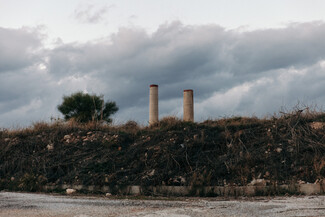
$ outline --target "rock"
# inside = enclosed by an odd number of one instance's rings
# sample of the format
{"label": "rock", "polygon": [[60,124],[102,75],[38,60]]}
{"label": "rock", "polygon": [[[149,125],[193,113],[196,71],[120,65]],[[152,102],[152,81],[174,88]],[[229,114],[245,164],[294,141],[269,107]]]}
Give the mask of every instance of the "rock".
{"label": "rock", "polygon": [[266,180],[264,179],[254,179],[251,181],[252,182],[247,185],[251,186],[266,186]]}
{"label": "rock", "polygon": [[66,140],[68,140],[72,137],[69,135],[65,135],[63,139]]}
{"label": "rock", "polygon": [[325,179],[321,179],[319,182],[323,191],[324,193],[325,191]]}
{"label": "rock", "polygon": [[68,194],[72,194],[76,193],[76,190],[74,189],[66,189],[66,193]]}
{"label": "rock", "polygon": [[184,177],[180,176],[180,180],[181,184],[185,184],[186,183],[186,179]]}
{"label": "rock", "polygon": [[51,143],[47,145],[47,148],[49,151],[54,149],[54,145]]}
{"label": "rock", "polygon": [[155,169],[153,169],[149,174],[148,172],[148,176],[153,176],[155,173]]}
{"label": "rock", "polygon": [[184,177],[180,176],[176,176],[176,177],[170,179],[169,181],[174,184],[185,184],[186,183],[186,179]]}
{"label": "rock", "polygon": [[324,127],[325,123],[321,122],[313,122],[309,124],[311,125],[309,126],[313,129],[317,129],[316,130],[318,129],[322,129]]}
{"label": "rock", "polygon": [[278,148],[277,147],[276,152],[280,153],[282,150],[282,148]]}

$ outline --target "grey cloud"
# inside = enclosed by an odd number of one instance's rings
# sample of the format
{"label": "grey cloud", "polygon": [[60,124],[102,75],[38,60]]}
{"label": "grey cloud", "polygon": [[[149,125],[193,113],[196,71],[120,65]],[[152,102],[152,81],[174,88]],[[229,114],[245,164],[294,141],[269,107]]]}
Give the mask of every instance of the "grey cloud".
{"label": "grey cloud", "polygon": [[[4,119],[5,115],[12,110],[24,110],[33,102],[38,106],[30,117],[37,118],[37,114],[44,116],[58,115],[56,106],[64,95],[80,90],[101,94],[107,99],[116,101],[120,108],[115,117],[117,122],[131,119],[147,124],[148,114],[148,97],[149,85],[153,83],[159,84],[160,114],[181,115],[183,89],[194,89],[196,119],[199,120],[227,115],[238,114],[246,115],[253,114],[261,115],[278,111],[281,106],[291,106],[299,100],[322,103],[325,99],[322,95],[325,85],[325,63],[325,45],[322,40],[325,35],[325,23],[292,24],[284,28],[259,30],[248,32],[238,32],[234,30],[227,30],[217,25],[187,26],[177,22],[161,25],[152,35],[139,28],[122,28],[116,33],[96,42],[62,44],[53,49],[41,51],[42,60],[30,58],[28,62],[1,75],[0,88],[1,93],[7,88],[14,87],[6,94],[0,94],[0,120]],[[4,58],[20,62],[10,57],[8,48],[3,51]],[[42,70],[37,68],[38,60],[48,67]],[[36,56],[30,49],[21,49],[29,56]],[[42,40],[36,40],[33,49],[38,47]],[[23,38],[29,36],[21,33]]]}
{"label": "grey cloud", "polygon": [[290,110],[296,106],[317,106],[324,109],[324,102],[325,98],[324,94],[325,88],[325,66],[323,60],[312,65],[297,69],[295,68],[275,70],[272,71],[268,74],[255,80],[245,82],[238,85],[234,85],[230,88],[224,91],[215,92],[212,96],[208,97],[197,103],[197,107],[198,113],[204,114],[203,117],[207,118],[224,116],[241,115],[249,116],[254,115],[261,117],[268,115],[272,115],[279,112],[283,108]]}
{"label": "grey cloud", "polygon": [[325,57],[325,45],[322,40],[325,36],[325,25],[321,22],[313,22],[315,23],[293,24],[285,28],[279,29],[273,29],[259,30],[247,33],[239,34],[238,39],[231,50],[233,59],[232,70],[235,73],[258,73],[262,71],[285,68],[292,66],[303,66],[315,63],[317,61]]}
{"label": "grey cloud", "polygon": [[324,83],[325,85],[325,68],[320,66],[319,62],[313,65],[305,67],[300,70],[290,69],[292,70],[279,70],[275,76],[269,76],[269,81],[265,85],[259,84],[254,85],[250,90],[241,100],[241,103],[237,106],[243,111],[255,111],[257,115],[262,116],[268,113],[271,114],[279,111],[281,107],[292,108],[298,104],[309,106],[323,106],[325,98],[323,94],[325,90]]}
{"label": "grey cloud", "polygon": [[38,58],[37,52],[40,48],[41,44],[41,40],[42,38],[40,33],[35,29],[22,28],[20,29],[6,29],[0,27],[0,73],[6,71],[15,70],[23,68],[28,66],[36,62]]}

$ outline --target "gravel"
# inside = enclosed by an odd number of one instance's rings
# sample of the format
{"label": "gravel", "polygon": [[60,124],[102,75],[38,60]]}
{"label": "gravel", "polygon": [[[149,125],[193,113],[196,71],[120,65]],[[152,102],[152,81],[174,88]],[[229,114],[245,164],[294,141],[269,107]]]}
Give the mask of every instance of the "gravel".
{"label": "gravel", "polygon": [[27,216],[60,216],[85,217],[108,216],[124,216],[159,217],[163,216],[178,217],[221,216],[325,216],[325,196],[305,196],[283,197],[265,197],[243,198],[236,199],[232,198],[170,198],[142,200],[138,199],[117,199],[114,197],[104,197],[69,196],[63,196],[42,194],[24,193],[0,192],[0,216]]}

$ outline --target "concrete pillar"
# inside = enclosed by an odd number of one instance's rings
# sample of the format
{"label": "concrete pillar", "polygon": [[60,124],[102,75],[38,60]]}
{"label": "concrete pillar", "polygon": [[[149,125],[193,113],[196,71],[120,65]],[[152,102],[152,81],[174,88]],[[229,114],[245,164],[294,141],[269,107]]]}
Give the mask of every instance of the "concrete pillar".
{"label": "concrete pillar", "polygon": [[184,90],[183,95],[183,120],[185,121],[189,121],[193,122],[194,120],[194,111],[193,94],[193,90],[189,89],[188,90]]}
{"label": "concrete pillar", "polygon": [[155,124],[158,123],[158,85],[153,84],[151,85],[150,86],[149,103],[149,125]]}

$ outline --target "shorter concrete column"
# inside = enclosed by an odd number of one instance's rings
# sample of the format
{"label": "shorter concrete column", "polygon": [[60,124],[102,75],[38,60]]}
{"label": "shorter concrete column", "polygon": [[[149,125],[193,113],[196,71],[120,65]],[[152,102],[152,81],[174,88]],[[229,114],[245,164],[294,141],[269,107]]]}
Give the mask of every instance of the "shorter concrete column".
{"label": "shorter concrete column", "polygon": [[158,85],[153,84],[151,85],[150,86],[149,103],[149,125],[155,124],[158,123]]}
{"label": "shorter concrete column", "polygon": [[189,90],[184,90],[183,95],[183,120],[185,121],[189,121],[193,122],[194,120],[194,111],[193,94],[193,90],[191,89],[187,89]]}

